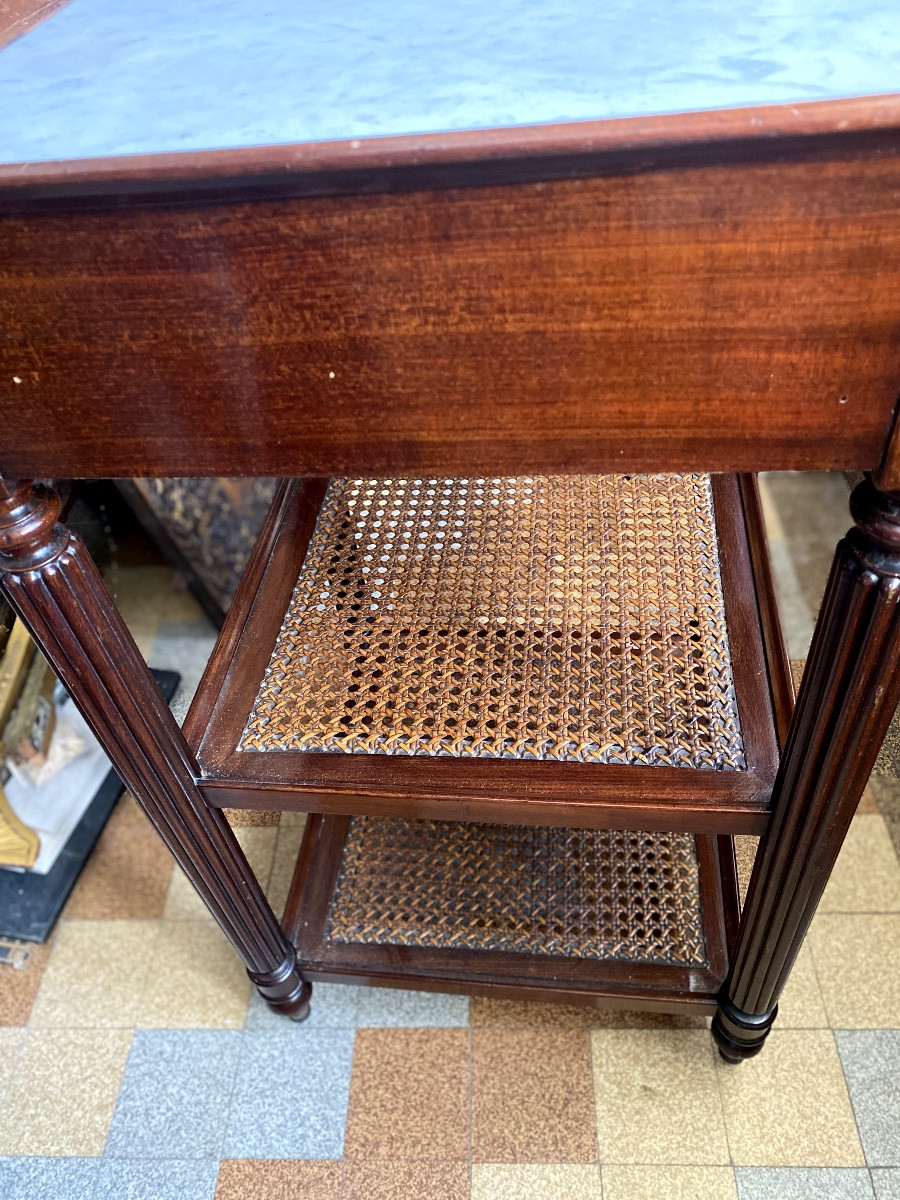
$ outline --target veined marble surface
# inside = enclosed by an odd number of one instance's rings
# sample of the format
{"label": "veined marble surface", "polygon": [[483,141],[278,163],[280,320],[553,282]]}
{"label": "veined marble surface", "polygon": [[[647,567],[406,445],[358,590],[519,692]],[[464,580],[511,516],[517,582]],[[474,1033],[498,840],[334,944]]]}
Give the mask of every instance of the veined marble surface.
{"label": "veined marble surface", "polygon": [[76,0],[0,53],[0,162],[204,149],[481,128],[685,111],[872,94],[900,89],[900,11],[897,0],[737,0],[730,7],[719,0],[210,0]]}

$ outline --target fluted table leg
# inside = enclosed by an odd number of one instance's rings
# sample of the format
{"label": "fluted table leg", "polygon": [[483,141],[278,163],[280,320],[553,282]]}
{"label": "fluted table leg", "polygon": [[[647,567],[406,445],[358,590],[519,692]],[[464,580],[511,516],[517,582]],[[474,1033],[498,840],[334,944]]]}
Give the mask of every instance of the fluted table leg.
{"label": "fluted table leg", "polygon": [[837,549],[774,792],[771,824],[760,845],[743,914],[731,975],[723,990],[712,1032],[723,1056],[735,1062],[758,1053],[774,1019],[777,1002],[820,899],[900,696],[900,493],[883,493],[867,480],[856,488],[850,502],[855,525]]}
{"label": "fluted table leg", "polygon": [[197,788],[199,770],[177,724],[81,541],[58,522],[59,503],[53,490],[25,482],[0,481],[0,580],[3,590],[94,731],[117,770],[243,960],[254,983],[273,1008],[297,1020],[308,1014],[311,985],[300,977],[294,953],[221,812],[208,806]]}

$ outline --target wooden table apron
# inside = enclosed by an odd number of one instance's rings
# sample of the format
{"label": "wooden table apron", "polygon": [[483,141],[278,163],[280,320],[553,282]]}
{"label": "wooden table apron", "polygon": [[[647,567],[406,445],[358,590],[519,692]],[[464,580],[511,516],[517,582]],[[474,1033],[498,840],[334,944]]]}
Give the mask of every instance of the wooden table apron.
{"label": "wooden table apron", "polygon": [[306,1014],[310,988],[226,821],[201,793],[199,767],[84,549],[58,521],[55,496],[34,478],[224,474],[304,476],[852,469],[873,473],[853,496],[854,529],[839,546],[787,741],[714,1032],[722,1053],[735,1060],[758,1051],[897,702],[900,577],[900,464],[893,430],[898,391],[900,98],[883,97],[776,108],[314,145],[0,168],[0,568],[6,593],[98,734],[120,772],[231,940],[269,1003],[291,1016]]}

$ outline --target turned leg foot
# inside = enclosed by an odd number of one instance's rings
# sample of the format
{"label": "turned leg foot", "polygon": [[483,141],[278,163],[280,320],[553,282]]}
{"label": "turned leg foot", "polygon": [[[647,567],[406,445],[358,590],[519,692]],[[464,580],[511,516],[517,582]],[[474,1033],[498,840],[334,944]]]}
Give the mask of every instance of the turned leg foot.
{"label": "turned leg foot", "polygon": [[273,971],[263,973],[248,971],[249,976],[270,1008],[296,1022],[302,1022],[309,1016],[312,991],[312,984],[301,976],[292,949],[280,966]]}
{"label": "turned leg foot", "polygon": [[722,1058],[732,1064],[736,1064],[759,1053],[777,1014],[777,1005],[771,1012],[758,1016],[743,1012],[726,998],[722,998],[712,1024],[712,1035]]}

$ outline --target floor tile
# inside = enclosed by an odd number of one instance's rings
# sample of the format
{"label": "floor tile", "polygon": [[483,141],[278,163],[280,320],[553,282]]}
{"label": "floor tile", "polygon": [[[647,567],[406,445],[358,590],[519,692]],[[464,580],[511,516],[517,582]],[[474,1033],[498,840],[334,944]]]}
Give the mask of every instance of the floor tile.
{"label": "floor tile", "polygon": [[[282,814],[282,822],[278,830],[275,852],[268,883],[266,894],[273,909],[280,916],[284,909],[298,854],[305,830],[305,814]],[[302,824],[293,819],[284,822],[285,815],[294,818],[298,816],[303,818]]]}
{"label": "floor tile", "polygon": [[779,1029],[796,1028],[829,1028],[829,1023],[810,947],[804,942],[792,969],[786,986],[779,1001],[777,1023]]}
{"label": "floor tile", "polygon": [[404,1159],[465,1161],[468,1150],[468,1031],[457,1029],[422,1030],[368,1029],[357,1032],[348,1114],[345,1155],[349,1159]]}
{"label": "floor tile", "polygon": [[159,922],[158,935],[151,955],[136,1024],[144,1028],[205,1028],[238,1029],[243,1027],[251,984],[241,961],[220,930],[209,922],[166,920]]}
{"label": "floor tile", "polygon": [[830,1023],[833,1028],[900,1028],[900,972],[893,967],[900,959],[900,914],[870,915],[825,913],[815,916],[808,938]]}
{"label": "floor tile", "polygon": [[871,1165],[900,1167],[900,1031],[876,1030],[836,1031],[835,1037],[867,1162]]}
{"label": "floor tile", "polygon": [[59,1158],[20,1157],[0,1159],[0,1195],[5,1200],[94,1200],[96,1182],[101,1161],[96,1158]]}
{"label": "floor tile", "polygon": [[[470,1200],[469,1171],[466,1164],[451,1162],[396,1162],[382,1160],[378,1161],[350,1161],[345,1164],[341,1200],[431,1200]],[[578,1200],[577,1196],[572,1196],[571,1200]],[[545,1196],[541,1200],[552,1200]]]}
{"label": "floor tile", "polygon": [[603,1030],[592,1033],[592,1040],[599,1153],[602,1162],[629,1164],[728,1164],[729,1154],[718,1096],[712,1044],[707,1031]]}
{"label": "floor tile", "polygon": [[472,1161],[488,1163],[582,1163],[596,1160],[597,1152],[593,1119],[593,1092],[589,1036],[581,1031],[545,1029],[507,1030],[477,1029],[472,1034]]}
{"label": "floor tile", "polygon": [[195,1160],[149,1159],[145,1160],[105,1159],[102,1164],[97,1179],[97,1185],[92,1200],[214,1200],[217,1174],[217,1163],[213,1160]]}
{"label": "floor tile", "polygon": [[707,1028],[707,1018],[592,1007],[588,1005],[573,1005],[513,1000],[485,997],[472,997],[470,1004],[470,1023],[472,1027],[521,1029],[526,1028],[562,1029],[574,1030],[597,1028]]}
{"label": "floor tile", "polygon": [[[180,867],[175,866],[166,897],[163,914],[167,920],[206,920],[212,922],[214,918]],[[250,827],[235,830],[236,837],[247,858],[253,872],[265,892],[271,870],[278,830],[274,828],[262,828]]]}
{"label": "floor tile", "polygon": [[874,1169],[871,1173],[876,1200],[900,1200],[900,1167],[891,1169]]}
{"label": "floor tile", "polygon": [[324,1160],[225,1159],[221,1164],[214,1200],[341,1200],[342,1163]]}
{"label": "floor tile", "polygon": [[102,1154],[131,1041],[130,1030],[60,1030],[30,1030],[19,1053],[0,1116],[0,1154],[96,1156]]}
{"label": "floor tile", "polygon": [[10,1028],[0,1027],[0,1110],[1,1110],[7,1087],[12,1078],[18,1059],[20,1051],[26,1036],[26,1030],[19,1028]]}
{"label": "floor tile", "polygon": [[130,795],[126,794],[118,803],[80,875],[65,910],[66,919],[153,919],[162,915],[174,866],[171,854]]}
{"label": "floor tile", "polygon": [[138,920],[66,920],[61,925],[30,1016],[30,1026],[38,1028],[133,1028],[137,1020],[159,922]]}
{"label": "floor tile", "polygon": [[[872,774],[867,790],[872,795],[878,810],[884,818],[896,855],[900,858],[900,780],[892,774]],[[900,766],[900,723],[895,715],[890,732],[891,747],[883,746],[882,755],[887,755]]]}
{"label": "floor tile", "polygon": [[900,869],[884,818],[877,815],[855,815],[819,906],[819,912],[900,912]]}
{"label": "floor tile", "polygon": [[718,1060],[717,1065],[729,1143],[734,1164],[750,1166],[861,1166],[865,1163],[833,1035],[827,1030],[780,1030],[776,1025],[759,1055],[736,1066]]}
{"label": "floor tile", "polygon": [[208,1030],[175,1031],[137,1030],[110,1129],[106,1155],[118,1158],[217,1158],[221,1152],[240,1049],[241,1035],[230,1031]]}
{"label": "floor tile", "polygon": [[706,1200],[737,1200],[738,1195],[732,1166],[648,1166],[604,1165],[602,1170],[603,1200]]}
{"label": "floor tile", "polygon": [[873,1192],[868,1170],[863,1169],[816,1168],[753,1168],[743,1167],[736,1170],[739,1200],[873,1200]]}
{"label": "floor tile", "polygon": [[373,987],[359,989],[358,1025],[362,1027],[467,1027],[469,1022],[469,998],[465,996]]}
{"label": "floor tile", "polygon": [[0,965],[0,1027],[26,1025],[55,941],[55,936],[47,943],[41,945],[26,943],[29,955],[26,965],[20,969],[7,965]]}
{"label": "floor tile", "polygon": [[[322,983],[316,982],[313,987],[309,1016],[301,1023],[303,1030],[333,1028],[352,1029],[356,1027],[359,995],[363,989],[351,985]],[[294,1027],[289,1019],[271,1009],[254,987],[251,991],[245,1019],[245,1029],[257,1031],[286,1031]]]}
{"label": "floor tile", "polygon": [[236,1077],[224,1153],[230,1158],[338,1158],[342,1155],[354,1038],[352,1029],[313,1030],[300,1025],[276,1032],[244,1032],[240,1061]]}
{"label": "floor tile", "polygon": [[524,1164],[476,1164],[472,1168],[471,1200],[542,1200],[601,1200],[602,1192],[599,1166],[592,1164]]}

